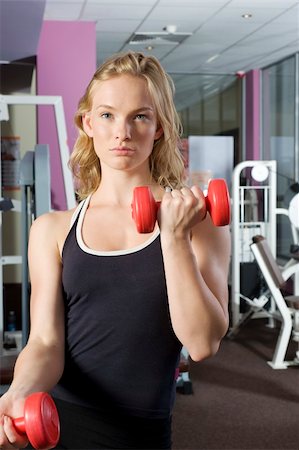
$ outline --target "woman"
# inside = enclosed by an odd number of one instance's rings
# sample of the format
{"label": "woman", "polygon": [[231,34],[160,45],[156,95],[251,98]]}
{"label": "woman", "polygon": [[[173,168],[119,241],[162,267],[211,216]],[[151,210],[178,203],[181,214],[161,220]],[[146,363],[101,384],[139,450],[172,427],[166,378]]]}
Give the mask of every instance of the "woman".
{"label": "woman", "polygon": [[[228,327],[228,302],[227,281],[230,253],[229,227],[215,227],[206,213],[204,195],[198,187],[187,188],[184,184],[184,165],[178,148],[180,124],[174,105],[172,82],[155,57],[130,52],[112,57],[97,70],[80,102],[75,120],[80,132],[69,162],[75,176],[79,202],[75,211],[53,212],[39,217],[31,227],[29,245],[29,263],[31,282],[31,329],[28,343],[18,357],[12,385],[0,402],[1,421],[0,444],[2,448],[24,447],[28,441],[16,433],[10,418],[22,415],[25,397],[36,391],[51,391],[57,404],[61,422],[61,438],[58,448],[171,448],[171,417],[175,393],[175,373],[182,345],[186,347],[192,359],[196,362],[215,354]],[[150,234],[138,234],[131,212],[133,189],[140,185],[149,185],[156,200],[161,201],[157,224]]]}

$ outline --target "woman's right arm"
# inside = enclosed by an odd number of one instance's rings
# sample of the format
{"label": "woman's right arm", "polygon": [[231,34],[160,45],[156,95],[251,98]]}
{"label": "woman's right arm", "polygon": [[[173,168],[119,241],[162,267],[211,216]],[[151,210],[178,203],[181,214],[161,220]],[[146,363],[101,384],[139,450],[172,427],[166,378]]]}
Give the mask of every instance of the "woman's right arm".
{"label": "woman's right arm", "polygon": [[61,212],[46,214],[38,218],[31,226],[28,249],[28,259],[31,287],[30,310],[30,334],[26,345],[19,355],[15,364],[13,380],[9,389],[0,399],[0,448],[10,448],[8,441],[23,447],[26,443],[26,439],[21,439],[15,431],[11,421],[3,416],[20,417],[24,414],[24,402],[26,397],[34,392],[51,390],[61,377],[64,365],[64,309],[62,293],[61,274],[62,265],[59,249],[59,238],[62,227]]}

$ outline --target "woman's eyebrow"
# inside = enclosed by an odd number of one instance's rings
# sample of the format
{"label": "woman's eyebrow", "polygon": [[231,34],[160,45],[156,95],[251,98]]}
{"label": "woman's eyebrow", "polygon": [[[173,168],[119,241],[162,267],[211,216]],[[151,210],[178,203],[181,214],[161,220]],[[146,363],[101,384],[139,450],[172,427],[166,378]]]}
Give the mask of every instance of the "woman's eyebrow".
{"label": "woman's eyebrow", "polygon": [[96,110],[101,108],[108,109],[115,109],[113,106],[104,104],[99,104],[101,105],[96,106]]}
{"label": "woman's eyebrow", "polygon": [[133,111],[133,113],[136,113],[142,111],[148,111],[152,112],[155,110],[151,107],[149,106],[145,106],[140,108],[139,108]]}
{"label": "woman's eyebrow", "polygon": [[[153,107],[149,106],[143,106],[141,107],[136,109],[132,111],[132,113],[136,113],[142,111],[148,111],[152,112],[154,111]],[[101,104],[97,106],[96,105],[96,110],[100,109],[100,108],[113,110],[118,109],[110,105],[105,104]]]}

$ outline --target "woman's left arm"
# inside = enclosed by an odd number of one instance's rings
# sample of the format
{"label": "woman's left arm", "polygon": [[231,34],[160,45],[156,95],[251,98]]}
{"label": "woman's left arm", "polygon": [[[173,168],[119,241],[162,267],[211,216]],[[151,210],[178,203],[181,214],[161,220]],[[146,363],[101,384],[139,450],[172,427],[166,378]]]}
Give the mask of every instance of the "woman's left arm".
{"label": "woman's left arm", "polygon": [[173,329],[181,343],[185,346],[194,361],[199,361],[216,353],[218,349],[222,338],[226,334],[229,322],[228,313],[228,277],[231,249],[230,231],[228,226],[220,227],[214,226],[209,215],[199,222],[197,218],[205,216],[203,194],[198,188],[192,188],[192,191],[184,188],[183,193],[166,194],[161,206],[160,226],[161,230],[161,242],[165,271],[170,311]]}

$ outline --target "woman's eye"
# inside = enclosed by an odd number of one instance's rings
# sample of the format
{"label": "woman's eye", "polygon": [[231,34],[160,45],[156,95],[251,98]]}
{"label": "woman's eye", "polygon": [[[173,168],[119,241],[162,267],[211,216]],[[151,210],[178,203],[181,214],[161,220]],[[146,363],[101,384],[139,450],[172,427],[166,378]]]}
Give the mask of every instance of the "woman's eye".
{"label": "woman's eye", "polygon": [[141,120],[145,120],[146,119],[146,115],[142,114],[138,114],[134,117],[136,117],[136,119]]}
{"label": "woman's eye", "polygon": [[103,118],[111,118],[112,117],[111,113],[102,113],[101,116]]}

